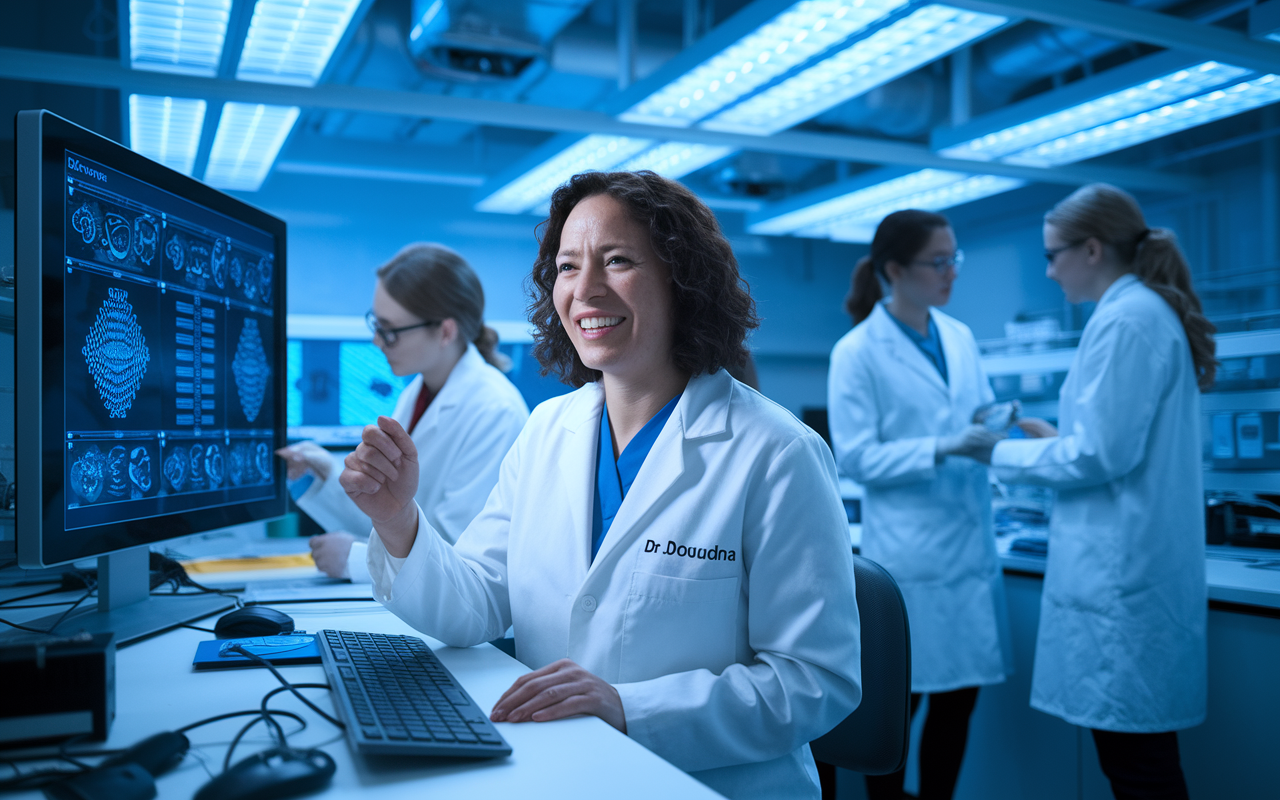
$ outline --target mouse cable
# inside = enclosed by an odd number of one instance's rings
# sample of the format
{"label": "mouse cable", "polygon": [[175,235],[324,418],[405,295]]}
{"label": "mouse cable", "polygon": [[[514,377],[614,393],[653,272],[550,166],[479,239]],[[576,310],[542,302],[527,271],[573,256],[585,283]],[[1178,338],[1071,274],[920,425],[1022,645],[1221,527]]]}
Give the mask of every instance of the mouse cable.
{"label": "mouse cable", "polygon": [[[284,692],[302,688],[311,688],[330,689],[327,684],[304,683],[278,687],[268,692],[262,699],[260,710],[261,717],[253,719],[243,727],[232,740],[224,757],[223,767],[224,771],[229,768],[234,751],[241,739],[255,725],[264,719],[270,719],[269,715],[281,712],[268,708],[268,703],[273,696]],[[273,720],[278,746],[283,747],[288,747],[287,738],[282,729]],[[301,729],[306,728],[305,721]]]}
{"label": "mouse cable", "polygon": [[193,624],[183,623],[179,627],[190,629],[206,633],[216,634],[216,630],[194,625]]}
{"label": "mouse cable", "polygon": [[321,709],[298,691],[294,684],[289,681],[267,660],[243,647],[242,645],[236,644],[226,649],[230,652],[236,652],[266,667],[280,682],[283,686],[294,694],[301,702],[330,723],[341,729],[345,729],[344,723]]}

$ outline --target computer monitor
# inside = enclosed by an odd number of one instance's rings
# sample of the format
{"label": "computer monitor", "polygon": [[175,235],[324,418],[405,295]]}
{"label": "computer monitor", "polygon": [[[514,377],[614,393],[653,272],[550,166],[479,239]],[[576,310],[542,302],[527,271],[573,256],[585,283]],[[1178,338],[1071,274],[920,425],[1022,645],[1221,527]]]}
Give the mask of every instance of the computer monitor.
{"label": "computer monitor", "polygon": [[16,418],[16,533],[19,565],[38,569],[98,556],[98,610],[67,618],[56,632],[115,630],[119,641],[128,641],[214,612],[231,604],[218,595],[149,598],[149,545],[166,539],[284,515],[287,501],[282,465],[272,452],[285,443],[285,222],[45,111],[21,111],[16,119]]}

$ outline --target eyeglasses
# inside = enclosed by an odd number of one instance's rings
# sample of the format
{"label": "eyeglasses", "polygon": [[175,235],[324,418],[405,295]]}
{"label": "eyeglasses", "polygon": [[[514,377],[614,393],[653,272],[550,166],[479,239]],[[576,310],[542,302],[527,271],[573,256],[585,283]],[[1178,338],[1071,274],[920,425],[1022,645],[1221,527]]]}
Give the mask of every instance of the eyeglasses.
{"label": "eyeglasses", "polygon": [[1044,249],[1044,255],[1049,265],[1053,264],[1057,256],[1066,251],[1076,247],[1084,243],[1087,239],[1081,239],[1056,248],[1048,249]]}
{"label": "eyeglasses", "polygon": [[956,250],[952,256],[940,256],[930,260],[918,259],[912,261],[911,264],[917,264],[930,266],[939,273],[944,273],[948,268],[953,268],[958,274],[962,268],[965,256],[963,250]]}
{"label": "eyeglasses", "polygon": [[435,320],[394,328],[382,328],[375,314],[372,310],[365,314],[366,325],[374,335],[381,338],[386,346],[390,347],[395,345],[401,333],[414,329],[439,325],[441,321]]}

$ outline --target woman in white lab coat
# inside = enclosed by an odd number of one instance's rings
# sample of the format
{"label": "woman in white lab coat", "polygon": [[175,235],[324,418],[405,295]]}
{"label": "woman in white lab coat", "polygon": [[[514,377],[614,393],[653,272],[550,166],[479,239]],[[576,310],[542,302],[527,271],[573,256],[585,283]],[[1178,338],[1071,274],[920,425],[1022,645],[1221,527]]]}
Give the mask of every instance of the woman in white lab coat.
{"label": "woman in white lab coat", "polygon": [[[406,247],[378,270],[372,308],[367,317],[374,339],[396,376],[416,375],[400,395],[392,417],[408,432],[423,457],[416,499],[435,531],[452,544],[481,509],[497,480],[500,463],[529,417],[522,395],[502,372],[510,363],[497,349],[497,333],[483,324],[484,294],[479,279],[461,255],[439,244],[418,243]],[[311,441],[284,448],[279,453],[289,461],[289,479],[314,478],[296,502],[328,532],[310,539],[316,566],[328,575],[369,582],[366,545],[352,534],[366,535],[373,523],[344,492],[337,477],[342,467],[331,454]]]}
{"label": "woman in white lab coat", "polygon": [[[846,306],[856,326],[833,347],[829,376],[828,416],[833,447],[841,471],[863,486],[861,553],[885,567],[899,584],[909,613],[912,654],[912,712],[926,693],[930,699],[920,750],[920,798],[951,798],[962,762],[971,714],[980,686],[1002,682],[1011,669],[1001,576],[995,548],[987,467],[973,460],[1005,435],[971,423],[975,409],[994,400],[973,335],[965,325],[935,309],[947,303],[963,260],[947,218],[927,211],[905,210],[888,215],[878,226],[869,254],[857,264]],[[904,773],[866,777],[869,798],[900,798]],[[890,298],[882,301],[882,282],[891,286]]]}
{"label": "woman in white lab coat", "polygon": [[730,798],[819,797],[816,772],[807,744],[846,717],[860,701],[859,626],[846,524],[830,452],[820,438],[783,409],[730,377],[723,367],[745,358],[744,338],[757,319],[730,247],[711,211],[683,186],[651,173],[582,173],[554,193],[530,284],[537,354],[544,366],[582,388],[538,406],[506,459],[486,507],[451,549],[432,533],[430,521],[412,501],[419,458],[398,423],[383,417],[348,459],[342,485],[375,522],[369,553],[376,598],[413,626],[451,645],[468,646],[494,639],[513,624],[517,655],[535,670],[515,682],[490,714],[496,722],[548,721],[585,713],[598,717]]}
{"label": "woman in white lab coat", "polygon": [[1097,302],[1059,395],[1060,436],[998,443],[991,458],[999,478],[1056,488],[1032,687],[1031,706],[1092,730],[1101,763],[1117,797],[1187,797],[1175,731],[1202,723],[1206,713],[1206,593],[1199,390],[1212,384],[1215,371],[1213,328],[1202,314],[1186,262],[1171,230],[1147,227],[1137,201],[1118,188],[1094,184],[1078,190],[1045,215],[1044,238],[1049,277],[1059,282],[1070,302]]}

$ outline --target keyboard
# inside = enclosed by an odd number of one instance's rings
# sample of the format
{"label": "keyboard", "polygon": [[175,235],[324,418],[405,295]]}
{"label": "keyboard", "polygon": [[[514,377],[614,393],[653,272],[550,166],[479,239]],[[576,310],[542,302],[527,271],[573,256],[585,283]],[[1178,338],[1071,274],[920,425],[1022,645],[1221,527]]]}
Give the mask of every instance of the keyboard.
{"label": "keyboard", "polygon": [[346,734],[353,751],[368,755],[407,755],[464,757],[494,757],[510,755],[512,750],[489,720],[487,715],[467,694],[422,639],[410,636],[345,631],[323,630],[318,637],[323,665],[334,693],[335,703],[346,725]]}

